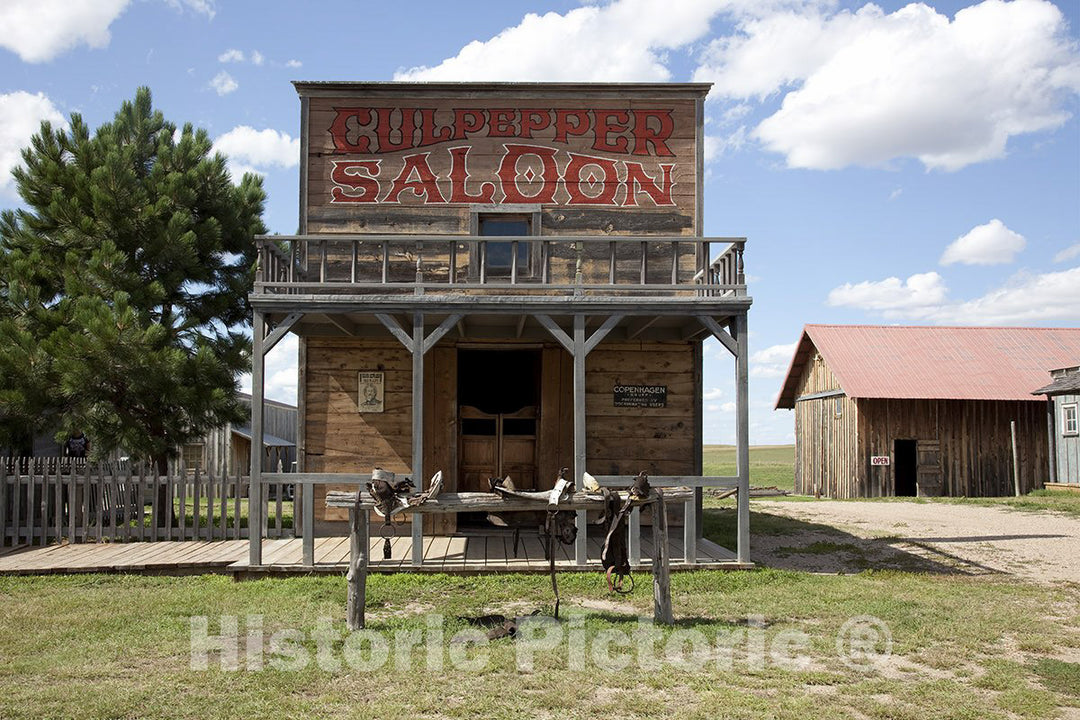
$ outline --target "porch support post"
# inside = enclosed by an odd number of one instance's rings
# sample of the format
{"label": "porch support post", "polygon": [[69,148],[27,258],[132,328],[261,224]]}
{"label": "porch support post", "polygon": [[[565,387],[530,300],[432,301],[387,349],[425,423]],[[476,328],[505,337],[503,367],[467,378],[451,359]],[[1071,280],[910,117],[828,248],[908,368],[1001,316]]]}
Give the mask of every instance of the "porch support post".
{"label": "porch support post", "polygon": [[748,340],[747,317],[745,313],[735,314],[733,324],[734,338],[737,344],[735,378],[736,382],[737,428],[736,438],[738,487],[737,500],[737,560],[742,563],[750,563],[749,502],[749,448],[748,435],[749,431],[748,372]]}
{"label": "porch support post", "polygon": [[[572,336],[567,335],[548,315],[538,314],[534,317],[573,356],[574,459],[574,486],[579,490],[584,488],[583,476],[586,470],[585,389],[585,358],[622,319],[623,315],[610,315],[590,337],[586,338],[586,317],[582,314],[574,314]],[[586,514],[584,510],[578,510],[576,517],[577,536],[575,546],[575,564],[582,565],[587,563],[587,535]]]}
{"label": "porch support post", "polygon": [[[418,312],[413,314],[412,360],[412,475],[416,487],[422,490],[424,481],[423,466],[423,399],[424,387],[423,383],[424,367],[424,322],[422,313]],[[415,514],[411,517],[412,545],[412,566],[420,566],[423,562],[423,516]]]}
{"label": "porch support post", "polygon": [[[577,313],[573,319],[573,368],[574,452],[574,480],[576,489],[584,489],[583,478],[586,469],[586,433],[585,422],[586,418],[585,365],[586,355],[585,316]],[[587,561],[587,527],[585,510],[578,510],[576,516],[575,564],[584,566]]]}
{"label": "porch support post", "polygon": [[249,565],[253,567],[262,564],[262,497],[261,470],[264,437],[263,432],[264,377],[265,358],[264,341],[266,328],[263,314],[256,310],[253,314],[252,340],[253,344],[252,362],[251,451],[250,479],[248,508],[249,556]]}

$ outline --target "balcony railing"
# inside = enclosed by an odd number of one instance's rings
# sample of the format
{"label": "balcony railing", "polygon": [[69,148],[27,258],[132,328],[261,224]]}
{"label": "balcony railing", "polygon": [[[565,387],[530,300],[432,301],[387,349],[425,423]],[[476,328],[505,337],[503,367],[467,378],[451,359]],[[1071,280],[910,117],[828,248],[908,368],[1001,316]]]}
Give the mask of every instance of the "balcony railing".
{"label": "balcony railing", "polygon": [[[745,238],[565,236],[425,236],[396,234],[374,235],[258,236],[259,266],[255,288],[256,294],[393,294],[462,293],[526,295],[533,294],[718,297],[746,295],[743,255]],[[713,259],[710,254],[718,245],[721,253]]]}

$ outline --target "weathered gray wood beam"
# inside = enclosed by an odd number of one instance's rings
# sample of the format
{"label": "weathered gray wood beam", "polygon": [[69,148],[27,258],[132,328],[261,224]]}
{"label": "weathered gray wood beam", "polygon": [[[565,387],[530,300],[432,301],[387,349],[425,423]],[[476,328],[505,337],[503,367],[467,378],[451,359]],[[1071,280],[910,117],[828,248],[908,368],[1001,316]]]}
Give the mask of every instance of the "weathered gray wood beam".
{"label": "weathered gray wood beam", "polygon": [[401,326],[398,321],[393,315],[382,313],[375,313],[375,316],[387,329],[396,338],[411,352],[414,350],[413,345],[413,340]]}
{"label": "weathered gray wood beam", "polygon": [[447,317],[443,321],[430,335],[423,339],[423,353],[425,354],[436,344],[462,319],[463,315],[459,314],[455,314]]}
{"label": "weathered gray wood beam", "polygon": [[359,332],[357,325],[341,315],[326,313],[321,315],[332,325],[347,335],[355,337]]}
{"label": "weathered gray wood beam", "polygon": [[517,322],[516,330],[515,334],[516,338],[521,338],[527,318],[527,315],[522,314],[519,318]]}
{"label": "weathered gray wood beam", "polygon": [[250,483],[248,516],[249,514],[249,566],[258,566],[262,564],[262,522],[261,518],[263,490],[261,480],[261,474],[263,451],[263,409],[265,354],[264,345],[265,325],[262,313],[255,311],[253,315],[253,350],[252,361]]}
{"label": "weathered gray wood beam", "polygon": [[280,341],[299,320],[303,317],[304,313],[298,312],[293,312],[286,316],[262,342],[262,347],[261,351],[264,355],[272,350],[275,345]]}
{"label": "weathered gray wood beam", "polygon": [[[715,321],[712,317],[700,315],[696,319],[733,355],[737,355],[739,350],[737,341]],[[745,324],[745,316],[741,316],[744,320]]]}
{"label": "weathered gray wood beam", "polygon": [[[574,424],[573,430],[574,460],[574,480],[576,487],[583,487],[583,480],[586,469],[587,452],[586,437],[586,372],[585,363],[587,354],[585,330],[585,317],[578,313],[573,320],[573,401]],[[577,535],[575,543],[575,564],[582,565],[587,564],[587,532],[586,511],[578,510],[576,518]]]}
{"label": "weathered gray wood beam", "polygon": [[589,354],[608,334],[622,319],[623,315],[610,315],[602,324],[588,339],[585,343],[585,355]]}
{"label": "weathered gray wood beam", "polygon": [[[412,468],[416,485],[421,491],[423,488],[423,419],[425,334],[423,314],[418,312],[413,315],[412,359]],[[423,562],[423,521],[412,522],[411,530],[412,540],[411,565],[420,566]],[[444,322],[447,330],[454,324]]]}
{"label": "weathered gray wood beam", "polygon": [[699,323],[697,322],[691,322],[681,328],[679,336],[683,341],[700,339],[704,335],[708,334],[708,330]]}
{"label": "weathered gray wood beam", "polygon": [[734,318],[732,329],[737,346],[735,354],[736,364],[735,374],[737,417],[737,474],[739,478],[737,500],[737,557],[740,562],[750,563],[749,504],[749,410],[748,385],[748,339],[747,316],[741,313]]}
{"label": "weathered gray wood beam", "polygon": [[465,320],[462,316],[458,321],[456,326],[460,338],[466,338],[466,329]]}
{"label": "weathered gray wood beam", "polygon": [[654,324],[661,318],[658,316],[650,316],[652,317],[636,318],[629,321],[627,329],[627,340],[632,340]]}
{"label": "weathered gray wood beam", "polygon": [[[447,514],[469,512],[509,512],[547,509],[546,491],[539,500],[513,496],[504,496],[488,492],[443,492],[420,505],[412,506],[402,509],[401,514]],[[598,510],[604,507],[603,497],[598,493],[573,492],[559,503],[559,510]],[[347,509],[357,506],[358,491],[338,491],[332,490],[327,492],[326,507]],[[665,501],[683,502],[693,498],[693,492],[683,489],[663,489]],[[364,510],[374,510],[374,501],[365,490],[361,490],[359,507]],[[646,499],[632,501],[632,507],[649,506],[659,498],[658,488]],[[615,491],[622,502],[628,498],[627,491]]]}
{"label": "weathered gray wood beam", "polygon": [[574,354],[574,342],[567,333],[560,328],[548,315],[540,314],[534,316],[540,324],[570,353]]}

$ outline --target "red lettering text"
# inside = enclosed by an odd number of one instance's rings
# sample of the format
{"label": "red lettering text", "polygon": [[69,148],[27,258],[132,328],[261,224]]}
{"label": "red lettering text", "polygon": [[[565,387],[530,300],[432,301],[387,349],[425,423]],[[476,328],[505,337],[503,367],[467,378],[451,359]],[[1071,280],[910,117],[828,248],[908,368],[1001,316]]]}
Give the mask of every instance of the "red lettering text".
{"label": "red lettering text", "polygon": [[392,114],[395,108],[376,108],[377,120],[376,133],[378,141],[378,147],[377,152],[389,152],[409,149],[413,147],[413,136],[416,128],[415,123],[415,111],[411,108],[400,108],[401,121],[399,131],[400,140],[396,142],[391,140],[392,124]]}
{"label": "red lettering text", "polygon": [[[336,186],[331,188],[331,202],[344,202],[373,203],[377,201],[379,186],[376,178],[379,173],[380,159],[369,161],[332,161],[333,165],[331,177]],[[354,194],[346,191],[346,187],[358,192]]]}
{"label": "red lettering text", "polygon": [[629,118],[627,111],[599,111],[595,111],[596,124],[592,149],[599,151],[618,153],[627,153],[628,142],[626,137],[617,137],[614,142],[609,142],[608,138],[609,134],[625,132],[628,128]]}
{"label": "red lettering text", "polygon": [[675,204],[672,199],[672,172],[674,164],[658,164],[663,178],[661,187],[644,170],[642,164],[634,162],[625,161],[627,194],[623,206],[637,206],[637,192],[645,192],[657,206],[671,206]]}
{"label": "red lettering text", "polygon": [[[497,173],[504,193],[504,203],[552,203],[558,186],[558,169],[555,160],[556,149],[529,145],[507,144],[505,153]],[[519,190],[517,165],[519,160],[529,156],[538,157],[543,165],[539,178],[542,182],[541,188],[535,195],[527,196]],[[524,178],[531,182],[535,177],[528,177],[529,170]]]}
{"label": "red lettering text", "polygon": [[[633,110],[635,143],[633,151],[633,155],[649,155],[648,145],[652,144],[654,155],[667,157],[674,156],[665,141],[671,137],[674,125],[670,110]],[[654,131],[649,125],[649,118],[657,118],[660,127]]]}
{"label": "red lettering text", "polygon": [[[620,185],[615,161],[603,158],[577,154],[572,152],[564,173],[564,182],[569,194],[568,204],[595,205],[614,205],[616,193]],[[601,177],[596,176],[595,170],[590,169],[588,177],[583,181],[581,176],[586,167],[594,168],[598,167],[602,172]],[[589,187],[600,186],[600,192],[596,195],[587,194],[583,185]]]}
{"label": "red lettering text", "polygon": [[349,119],[356,118],[359,125],[364,126],[371,122],[371,113],[369,108],[335,108],[336,116],[329,130],[337,152],[365,153],[369,151],[369,139],[365,136],[359,135],[355,143],[349,141],[348,137],[349,127],[348,129]]}
{"label": "red lettering text", "polygon": [[494,183],[488,182],[481,183],[479,194],[473,195],[468,192],[467,182],[469,175],[467,167],[467,157],[471,148],[467,146],[449,148],[451,156],[451,169],[449,175],[451,183],[451,203],[493,203],[495,188]]}
{"label": "red lettering text", "polygon": [[[437,185],[437,177],[431,170],[427,160],[430,152],[404,156],[402,169],[392,182],[391,189],[382,202],[398,202],[402,192],[410,191],[418,198],[423,198],[426,203],[446,203]],[[417,180],[411,179],[415,172]]]}

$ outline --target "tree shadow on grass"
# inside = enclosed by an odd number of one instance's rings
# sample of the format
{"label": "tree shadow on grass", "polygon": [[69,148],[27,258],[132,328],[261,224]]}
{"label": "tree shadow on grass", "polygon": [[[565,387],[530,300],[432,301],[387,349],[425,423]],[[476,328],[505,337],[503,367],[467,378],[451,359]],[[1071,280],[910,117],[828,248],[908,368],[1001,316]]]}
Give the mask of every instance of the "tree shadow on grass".
{"label": "tree shadow on grass", "polygon": [[[751,560],[761,566],[811,572],[847,574],[872,569],[887,569],[924,573],[981,576],[1001,574],[998,570],[946,551],[936,545],[940,538],[902,538],[898,536],[864,538],[826,524],[816,523],[756,510],[751,505]],[[729,549],[736,546],[736,514],[733,508],[705,508],[703,518],[703,536]]]}

